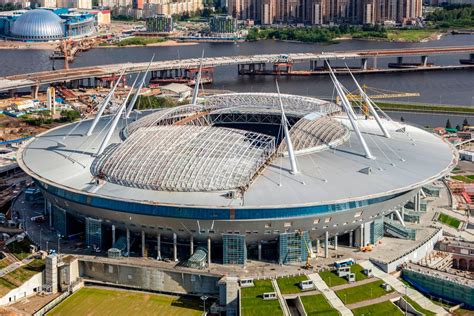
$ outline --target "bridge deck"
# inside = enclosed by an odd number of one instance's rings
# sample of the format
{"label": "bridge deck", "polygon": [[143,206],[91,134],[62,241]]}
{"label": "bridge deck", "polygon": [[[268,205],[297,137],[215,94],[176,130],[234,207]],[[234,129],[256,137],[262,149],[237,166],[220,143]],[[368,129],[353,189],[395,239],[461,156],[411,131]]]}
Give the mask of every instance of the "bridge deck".
{"label": "bridge deck", "polygon": [[[127,63],[88,67],[83,67],[73,68],[66,70],[46,71],[33,73],[21,74],[5,77],[0,77],[0,91],[24,88],[39,85],[83,79],[108,76],[119,73],[123,68],[127,74],[145,71],[148,66],[147,62],[142,63]],[[474,54],[474,46],[451,47],[436,47],[393,50],[394,49],[384,50],[354,51],[350,52],[295,53],[286,55],[291,62],[298,63],[309,61],[370,58],[383,57],[424,56],[450,54]],[[242,64],[252,64],[275,63],[282,62],[285,58],[280,54],[264,54],[260,55],[216,57],[203,58],[203,67],[215,67]],[[177,69],[186,69],[199,67],[200,63],[200,59],[196,58],[188,59],[159,61],[152,63],[150,70],[155,71]]]}

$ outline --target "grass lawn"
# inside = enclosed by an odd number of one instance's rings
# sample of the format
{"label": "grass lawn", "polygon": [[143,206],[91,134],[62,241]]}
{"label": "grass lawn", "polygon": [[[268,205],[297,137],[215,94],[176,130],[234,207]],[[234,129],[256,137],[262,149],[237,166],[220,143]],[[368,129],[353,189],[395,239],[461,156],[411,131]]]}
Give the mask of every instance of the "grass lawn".
{"label": "grass lawn", "polygon": [[340,315],[338,311],[330,305],[326,299],[323,294],[316,294],[318,295],[304,296],[300,297],[303,304],[306,312],[308,316],[317,315],[332,316],[336,316]]}
{"label": "grass lawn", "polygon": [[461,221],[455,218],[441,212],[437,220],[447,225],[457,229],[459,226],[461,222]]}
{"label": "grass lawn", "polygon": [[30,247],[31,241],[27,238],[26,237],[23,241],[19,242],[14,242],[8,245],[7,247],[12,254],[17,258],[20,260],[22,260],[29,256],[31,254],[30,251]]}
{"label": "grass lawn", "polygon": [[[329,287],[332,287],[340,285],[347,284],[348,282],[346,278],[342,278],[338,276],[337,277],[336,270],[332,270],[334,271],[324,271],[319,273],[321,277]],[[363,268],[359,265],[354,263],[351,267],[351,272],[355,273],[356,275],[356,281],[367,279],[368,277],[362,273]]]}
{"label": "grass lawn", "polygon": [[157,38],[137,37],[131,37],[123,40],[117,43],[117,46],[124,47],[122,46],[141,45],[146,46],[146,45],[164,42],[167,40],[163,38]]}
{"label": "grass lawn", "polygon": [[377,281],[349,288],[336,291],[336,295],[341,299],[343,303],[347,304],[351,304],[379,297],[389,293],[393,291],[393,289],[389,292],[385,291],[381,286],[385,281],[379,280]]}
{"label": "grass lawn", "polygon": [[381,303],[380,303],[359,308],[353,309],[352,311],[354,314],[356,316],[368,315],[375,316],[379,315],[384,316],[394,316],[398,315],[403,316],[404,314],[401,310],[390,301],[386,301]]}
{"label": "grass lawn", "polygon": [[300,293],[301,291],[299,284],[302,281],[308,280],[308,278],[304,275],[302,276],[297,276],[293,277],[281,278],[277,279],[277,282],[279,287],[282,294],[287,294]]}
{"label": "grass lawn", "polygon": [[451,176],[452,179],[460,181],[467,183],[474,183],[474,176],[472,175],[464,176],[466,175],[454,175],[456,176]]}
{"label": "grass lawn", "polygon": [[8,258],[4,258],[0,260],[0,269],[2,269],[10,265],[13,262]]}
{"label": "grass lawn", "polygon": [[167,296],[154,294],[108,289],[94,288],[83,288],[71,296],[61,303],[46,315],[76,315],[74,316],[86,315],[90,316],[97,315],[114,315],[172,315],[174,316],[201,315],[203,311],[199,299],[194,300]]}
{"label": "grass lawn", "polygon": [[409,297],[405,297],[404,295],[404,297],[408,302],[410,304],[418,311],[422,313],[427,316],[434,316],[437,314],[435,313],[425,309],[419,305],[419,304],[414,301]]}
{"label": "grass lawn", "polygon": [[37,259],[29,263],[29,264],[19,268],[15,270],[0,278],[0,295],[4,295],[14,288],[18,287],[28,280],[36,274],[40,272],[44,269],[44,261]]}
{"label": "grass lawn", "polygon": [[422,40],[428,38],[433,35],[436,31],[424,29],[411,29],[409,30],[391,30],[387,32],[387,37],[389,40],[396,41],[400,41],[417,42]]}
{"label": "grass lawn", "polygon": [[267,292],[273,292],[275,291],[270,280],[254,280],[255,287],[241,288],[241,298],[242,314],[245,316],[255,316],[260,315],[264,316],[269,315],[274,316],[278,315],[282,315],[282,311],[278,300],[263,300],[262,295]]}

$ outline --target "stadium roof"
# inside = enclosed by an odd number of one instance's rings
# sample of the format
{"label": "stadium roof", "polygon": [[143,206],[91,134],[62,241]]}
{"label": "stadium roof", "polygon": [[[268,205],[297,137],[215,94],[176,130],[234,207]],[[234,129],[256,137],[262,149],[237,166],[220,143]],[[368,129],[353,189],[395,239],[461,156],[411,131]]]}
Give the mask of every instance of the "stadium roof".
{"label": "stadium roof", "polygon": [[275,151],[275,138],[266,135],[233,129],[204,126],[177,126],[171,125],[142,128],[133,133],[122,145],[109,147],[106,153],[100,156],[93,166],[93,174],[104,178],[108,181],[127,186],[155,190],[180,191],[212,191],[236,189],[247,186],[255,174]]}

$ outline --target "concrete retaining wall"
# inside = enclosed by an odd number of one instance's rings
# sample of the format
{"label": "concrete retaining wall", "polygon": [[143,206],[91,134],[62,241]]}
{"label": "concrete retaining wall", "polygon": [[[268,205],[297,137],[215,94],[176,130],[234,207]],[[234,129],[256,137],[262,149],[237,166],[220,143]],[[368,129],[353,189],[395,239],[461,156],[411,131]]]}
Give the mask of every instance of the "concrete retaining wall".
{"label": "concrete retaining wall", "polygon": [[34,276],[17,288],[13,289],[0,299],[0,306],[12,304],[19,300],[23,299],[27,297],[35,294],[41,291],[43,284],[43,273],[41,272]]}
{"label": "concrete retaining wall", "polygon": [[102,282],[111,285],[115,285],[147,290],[181,294],[207,295],[218,296],[219,292],[218,283],[219,278],[205,275],[194,274],[187,272],[165,271],[156,268],[136,266],[130,266],[125,263],[112,263],[94,262],[79,260],[79,266],[80,276],[86,281],[88,280]]}
{"label": "concrete retaining wall", "polygon": [[443,238],[443,230],[439,229],[436,233],[434,233],[431,237],[421,244],[416,248],[410,251],[398,258],[389,262],[384,262],[377,260],[371,258],[370,260],[373,264],[377,266],[385,272],[390,273],[396,271],[397,267],[401,265],[406,262],[412,261],[413,262],[417,262],[424,257],[433,250],[436,243]]}

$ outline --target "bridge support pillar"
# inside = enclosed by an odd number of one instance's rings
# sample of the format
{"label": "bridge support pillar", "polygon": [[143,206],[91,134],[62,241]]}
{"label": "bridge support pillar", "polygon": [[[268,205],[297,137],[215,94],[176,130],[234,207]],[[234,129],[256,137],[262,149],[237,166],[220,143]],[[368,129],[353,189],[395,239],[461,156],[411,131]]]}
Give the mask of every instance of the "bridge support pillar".
{"label": "bridge support pillar", "polygon": [[428,56],[421,56],[421,65],[424,67],[426,67],[428,63],[427,64],[428,58]]}
{"label": "bridge support pillar", "polygon": [[157,234],[157,260],[161,260],[161,234]]}
{"label": "bridge support pillar", "polygon": [[365,246],[364,241],[364,226],[365,225],[361,224],[360,229],[360,245],[361,247]]}
{"label": "bridge support pillar", "polygon": [[334,250],[337,250],[338,248],[338,237],[337,233],[334,237]]}
{"label": "bridge support pillar", "polygon": [[350,231],[349,234],[349,247],[353,247],[353,231]]}
{"label": "bridge support pillar", "polygon": [[176,233],[173,233],[173,259],[175,262],[178,261],[177,252],[177,237]]}
{"label": "bridge support pillar", "polygon": [[9,97],[12,98],[15,96],[16,90],[17,89],[10,89],[12,90],[8,90]]}
{"label": "bridge support pillar", "polygon": [[191,257],[194,253],[194,238],[192,234],[190,237],[190,255]]}
{"label": "bridge support pillar", "polygon": [[32,98],[36,99],[37,97],[38,99],[39,88],[41,87],[38,85],[34,85],[36,86],[32,86],[31,89],[31,94]]}
{"label": "bridge support pillar", "polygon": [[208,266],[210,266],[211,262],[211,238],[209,235],[207,238],[207,253],[208,251],[207,256]]}
{"label": "bridge support pillar", "polygon": [[116,230],[115,225],[112,225],[112,247],[113,247],[116,241]]}
{"label": "bridge support pillar", "polygon": [[145,257],[145,232],[143,231],[141,231],[141,256],[144,257]]}
{"label": "bridge support pillar", "polygon": [[317,239],[316,242],[316,253],[319,254],[320,250],[320,239]]}
{"label": "bridge support pillar", "polygon": [[325,233],[325,258],[329,258],[329,233],[327,230]]}
{"label": "bridge support pillar", "polygon": [[404,57],[401,56],[397,57],[397,62],[398,64],[402,64],[403,62],[403,58]]}
{"label": "bridge support pillar", "polygon": [[127,249],[126,247],[127,251],[127,256],[130,257],[130,232],[129,228],[126,228],[126,241]]}
{"label": "bridge support pillar", "polygon": [[258,241],[258,261],[262,261],[262,241]]}
{"label": "bridge support pillar", "polygon": [[368,58],[362,58],[361,61],[361,69],[363,70],[367,70],[368,62]]}

